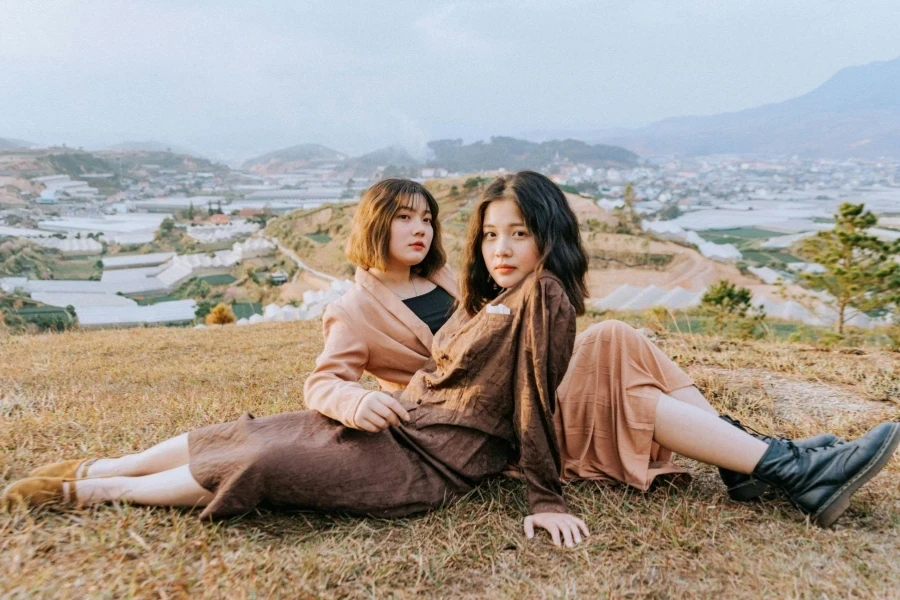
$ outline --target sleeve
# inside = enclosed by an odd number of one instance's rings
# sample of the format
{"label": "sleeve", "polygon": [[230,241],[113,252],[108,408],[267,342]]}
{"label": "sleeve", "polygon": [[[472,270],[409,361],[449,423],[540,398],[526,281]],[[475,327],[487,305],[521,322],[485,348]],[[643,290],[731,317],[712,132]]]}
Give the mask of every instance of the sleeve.
{"label": "sleeve", "polygon": [[520,451],[519,463],[527,482],[527,497],[530,513],[552,512],[567,513],[560,480],[560,450],[555,436],[553,416],[556,402],[556,390],[564,375],[573,351],[575,335],[575,312],[563,288],[556,280],[540,279],[527,303],[523,317],[524,328],[516,359],[517,383],[515,411],[515,425]]}
{"label": "sleeve", "polygon": [[364,396],[371,392],[363,387],[359,382],[368,363],[369,351],[366,342],[352,326],[343,311],[329,304],[323,316],[323,333],[325,341],[324,349],[317,359],[315,369],[304,383],[304,397],[307,407],[340,422],[348,427],[355,428],[354,416]]}

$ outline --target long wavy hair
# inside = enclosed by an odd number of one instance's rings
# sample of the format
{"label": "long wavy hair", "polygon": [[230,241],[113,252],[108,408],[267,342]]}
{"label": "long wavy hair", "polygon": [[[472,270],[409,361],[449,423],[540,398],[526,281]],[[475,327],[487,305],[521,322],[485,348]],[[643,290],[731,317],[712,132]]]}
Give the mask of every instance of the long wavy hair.
{"label": "long wavy hair", "polygon": [[546,176],[532,171],[523,171],[498,177],[487,187],[468,224],[464,258],[465,269],[461,283],[461,302],[470,316],[474,315],[489,301],[499,295],[500,290],[491,277],[482,253],[483,229],[486,210],[491,202],[502,200],[515,200],[528,229],[534,236],[540,257],[536,270],[546,269],[559,277],[577,314],[584,314],[585,298],[588,294],[585,279],[588,261],[581,239],[576,217],[560,188]]}

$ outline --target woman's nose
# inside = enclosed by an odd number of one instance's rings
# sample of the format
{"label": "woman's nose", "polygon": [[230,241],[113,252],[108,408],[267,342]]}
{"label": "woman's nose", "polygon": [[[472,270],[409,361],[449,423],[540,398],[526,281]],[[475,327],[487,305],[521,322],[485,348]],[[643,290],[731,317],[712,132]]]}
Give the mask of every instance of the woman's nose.
{"label": "woman's nose", "polygon": [[496,256],[508,256],[512,253],[509,245],[506,241],[501,238],[496,245],[495,250]]}

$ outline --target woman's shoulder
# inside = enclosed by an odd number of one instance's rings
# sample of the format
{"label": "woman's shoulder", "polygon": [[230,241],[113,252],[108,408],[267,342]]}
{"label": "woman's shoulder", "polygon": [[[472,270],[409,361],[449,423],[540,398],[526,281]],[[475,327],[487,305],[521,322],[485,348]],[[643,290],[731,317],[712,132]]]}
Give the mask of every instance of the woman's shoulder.
{"label": "woman's shoulder", "polygon": [[564,296],[566,295],[565,287],[561,279],[555,274],[548,270],[543,270],[532,275],[534,279],[534,287],[535,293],[540,293],[544,295],[556,296],[560,294]]}
{"label": "woman's shoulder", "polygon": [[344,320],[354,320],[354,315],[361,315],[361,309],[371,304],[372,300],[372,295],[357,282],[352,287],[337,299],[331,302],[325,307],[324,317],[335,317]]}
{"label": "woman's shoulder", "polygon": [[568,293],[562,280],[553,272],[547,270],[543,270],[538,274],[536,274],[533,295],[536,297],[540,297],[545,305],[558,305],[571,306],[571,302]]}

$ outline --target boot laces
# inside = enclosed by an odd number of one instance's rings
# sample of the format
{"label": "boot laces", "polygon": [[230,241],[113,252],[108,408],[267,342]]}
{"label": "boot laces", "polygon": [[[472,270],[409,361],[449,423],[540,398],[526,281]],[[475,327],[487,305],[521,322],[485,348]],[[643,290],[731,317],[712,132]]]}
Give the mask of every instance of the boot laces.
{"label": "boot laces", "polygon": [[[780,437],[766,435],[736,419],[728,418],[739,428],[751,433],[762,440],[767,442],[772,441],[781,442],[788,445],[795,457],[799,458],[800,448],[798,448],[790,438]],[[839,439],[827,445],[820,447],[806,448],[801,451],[809,452],[814,452],[830,448],[834,446],[842,445],[846,443],[844,440]]]}

